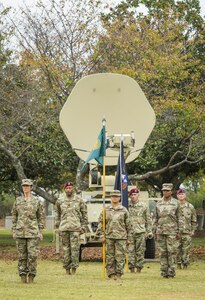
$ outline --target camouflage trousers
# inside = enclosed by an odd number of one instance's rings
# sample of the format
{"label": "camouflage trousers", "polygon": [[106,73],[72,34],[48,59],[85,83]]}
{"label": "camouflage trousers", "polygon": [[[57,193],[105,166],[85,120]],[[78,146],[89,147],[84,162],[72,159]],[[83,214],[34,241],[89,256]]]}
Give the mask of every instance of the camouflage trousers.
{"label": "camouflage trousers", "polygon": [[18,254],[18,268],[19,276],[25,275],[27,274],[36,275],[37,262],[37,258],[39,251],[38,245],[39,243],[39,239],[37,238],[17,238],[16,241],[17,250]]}
{"label": "camouflage trousers", "polygon": [[124,268],[126,253],[126,240],[118,239],[106,239],[106,269],[108,277],[111,275],[118,274],[122,275],[124,272]]}
{"label": "camouflage trousers", "polygon": [[182,265],[185,266],[189,265],[189,251],[191,247],[191,242],[192,238],[191,238],[190,234],[181,234],[179,241],[178,251],[177,256],[177,263]]}
{"label": "camouflage trousers", "polygon": [[145,233],[138,233],[133,235],[133,239],[131,243],[129,244],[128,249],[128,263],[129,269],[134,268],[138,268],[142,269],[143,268],[144,260],[144,255],[146,247],[145,238]]}
{"label": "camouflage trousers", "polygon": [[62,232],[60,233],[62,242],[62,245],[64,253],[63,267],[67,270],[67,269],[76,268],[79,266],[79,259],[80,241],[80,237],[79,232],[71,232],[65,231],[67,232]]}
{"label": "camouflage trousers", "polygon": [[164,277],[174,277],[175,275],[175,268],[176,256],[178,245],[178,240],[176,239],[176,235],[163,235],[159,234],[157,237],[157,244],[160,256],[161,275]]}

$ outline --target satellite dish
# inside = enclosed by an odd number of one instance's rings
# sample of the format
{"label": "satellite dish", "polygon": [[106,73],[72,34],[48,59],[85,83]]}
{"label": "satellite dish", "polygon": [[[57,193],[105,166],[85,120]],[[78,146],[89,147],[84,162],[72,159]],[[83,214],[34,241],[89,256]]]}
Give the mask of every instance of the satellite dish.
{"label": "satellite dish", "polygon": [[[106,131],[108,136],[126,134],[134,132],[135,142],[134,146],[126,159],[126,163],[130,162],[136,159],[142,149],[152,130],[155,124],[155,114],[144,94],[137,82],[128,76],[124,75],[108,73],[101,73],[84,77],[78,81],[64,105],[60,113],[60,124],[64,132],[72,147],[80,159],[85,161],[92,150],[102,127],[102,120],[104,116],[106,120]],[[106,150],[106,165],[117,165],[119,150],[110,148]]]}

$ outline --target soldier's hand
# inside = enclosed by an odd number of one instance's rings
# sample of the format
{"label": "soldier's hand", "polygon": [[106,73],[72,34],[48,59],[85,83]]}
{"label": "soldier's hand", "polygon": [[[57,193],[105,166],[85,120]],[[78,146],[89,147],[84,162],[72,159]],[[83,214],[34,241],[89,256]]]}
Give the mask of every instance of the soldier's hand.
{"label": "soldier's hand", "polygon": [[101,235],[100,238],[102,243],[105,243],[106,239],[104,235]]}
{"label": "soldier's hand", "polygon": [[43,240],[43,236],[42,233],[39,233],[38,235],[38,239],[41,240]]}
{"label": "soldier's hand", "polygon": [[194,231],[193,230],[190,234],[191,238],[194,234]]}
{"label": "soldier's hand", "polygon": [[131,243],[131,241],[130,240],[126,240],[126,244],[128,247]]}
{"label": "soldier's hand", "polygon": [[179,240],[180,238],[180,233],[177,233],[176,235],[176,239]]}
{"label": "soldier's hand", "polygon": [[81,226],[80,233],[81,234],[85,233],[85,229],[82,227]]}
{"label": "soldier's hand", "polygon": [[13,239],[16,240],[16,235],[17,234],[13,233]]}

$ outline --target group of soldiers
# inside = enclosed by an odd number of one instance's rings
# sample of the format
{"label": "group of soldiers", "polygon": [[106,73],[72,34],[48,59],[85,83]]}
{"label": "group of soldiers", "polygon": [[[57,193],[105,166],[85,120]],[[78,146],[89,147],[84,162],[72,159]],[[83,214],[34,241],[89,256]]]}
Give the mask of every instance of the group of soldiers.
{"label": "group of soldiers", "polygon": [[[197,226],[196,213],[194,207],[186,199],[186,193],[184,189],[178,189],[177,194],[178,200],[172,197],[173,187],[172,183],[164,183],[162,189],[163,197],[157,202],[153,220],[151,217],[147,205],[139,199],[140,192],[138,188],[131,189],[129,193],[130,200],[128,209],[121,205],[121,191],[115,190],[110,193],[111,199],[110,205],[105,208],[105,214],[101,213],[99,217],[98,227],[95,234],[95,238],[100,238],[102,242],[106,244],[106,271],[108,277],[115,280],[120,279],[124,272],[125,259],[127,254],[130,273],[140,273],[144,264],[144,256],[146,244],[146,239],[151,239],[154,237],[157,242],[160,258],[161,277],[172,278],[175,276],[175,266],[186,269],[189,264],[189,251],[191,244],[191,239]],[[12,223],[13,237],[16,241],[18,254],[18,267],[19,275],[22,283],[33,283],[36,274],[38,247],[39,240],[43,240],[42,231],[44,227],[44,210],[41,201],[32,195],[32,189],[33,181],[25,178],[22,182],[22,196],[18,197],[13,205],[12,214]],[[80,235],[86,232],[88,224],[87,206],[84,200],[76,193],[72,182],[66,182],[64,185],[64,195],[56,201],[55,210],[55,230],[60,234],[64,253],[63,264],[67,275],[74,275],[79,265]],[[105,231],[103,224],[103,217],[105,222]]]}

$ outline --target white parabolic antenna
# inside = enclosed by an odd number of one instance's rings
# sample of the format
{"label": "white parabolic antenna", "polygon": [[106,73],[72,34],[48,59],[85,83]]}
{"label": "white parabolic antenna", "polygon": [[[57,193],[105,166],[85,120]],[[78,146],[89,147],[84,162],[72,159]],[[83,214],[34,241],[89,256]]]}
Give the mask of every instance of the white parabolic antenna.
{"label": "white parabolic antenna", "polygon": [[[64,132],[72,147],[80,159],[85,161],[92,150],[102,127],[102,120],[104,116],[106,120],[106,131],[109,136],[116,134],[129,134],[134,131],[135,144],[130,154],[126,159],[126,163],[130,162],[136,159],[140,152],[143,148],[155,124],[155,113],[137,82],[128,76],[124,75],[109,73],[100,73],[84,77],[78,81],[64,105],[60,113],[60,124]],[[111,149],[106,149],[106,165],[117,165],[119,151]]]}

